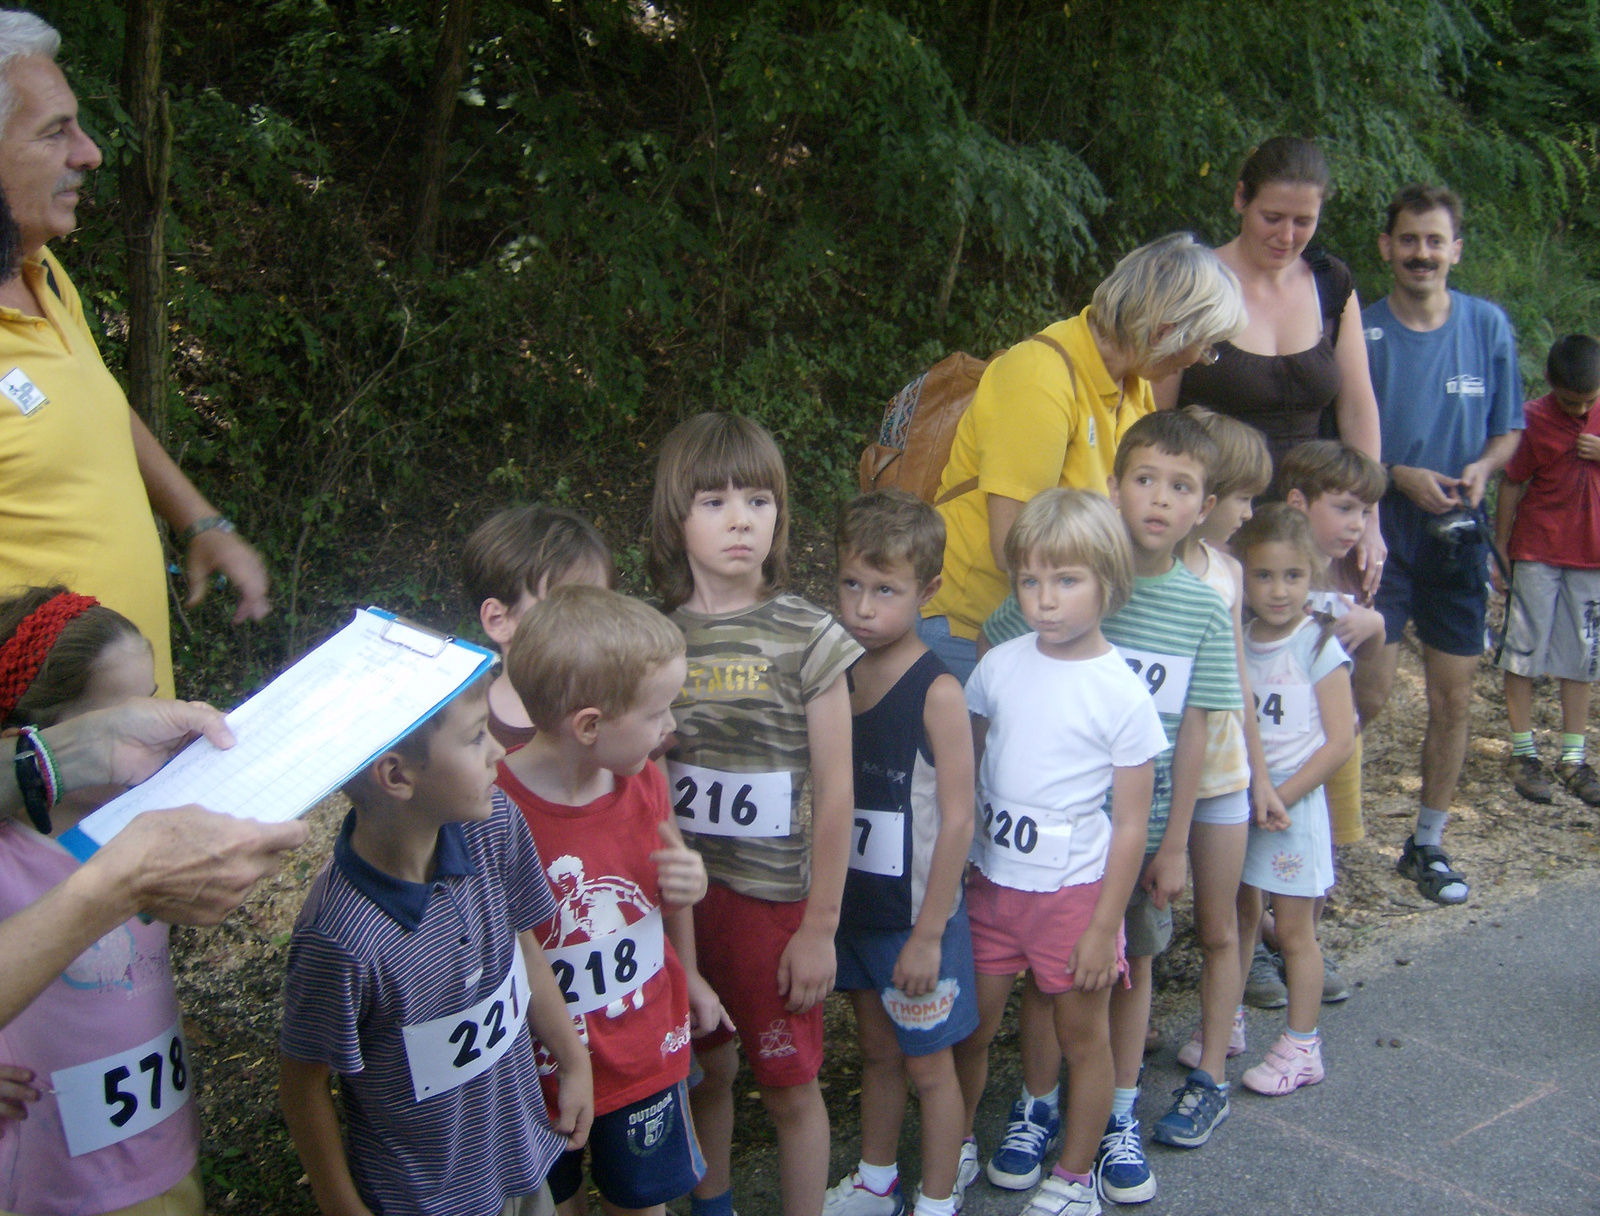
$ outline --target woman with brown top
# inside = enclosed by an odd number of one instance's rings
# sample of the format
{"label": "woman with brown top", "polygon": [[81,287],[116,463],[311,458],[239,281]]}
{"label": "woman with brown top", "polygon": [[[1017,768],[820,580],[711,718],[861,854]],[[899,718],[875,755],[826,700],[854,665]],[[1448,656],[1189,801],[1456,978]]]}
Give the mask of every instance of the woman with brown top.
{"label": "woman with brown top", "polygon": [[[1267,436],[1275,466],[1294,445],[1318,437],[1323,412],[1331,407],[1342,440],[1380,460],[1379,416],[1369,373],[1358,302],[1349,268],[1339,259],[1310,246],[1330,177],[1326,159],[1312,141],[1280,136],[1264,141],[1242,166],[1233,205],[1240,218],[1240,235],[1216,251],[1240,281],[1249,319],[1246,329],[1230,341],[1218,343],[1215,364],[1192,367],[1153,386],[1158,409],[1197,403],[1255,426]],[[1386,551],[1375,513],[1354,553],[1367,593],[1376,589]]]}

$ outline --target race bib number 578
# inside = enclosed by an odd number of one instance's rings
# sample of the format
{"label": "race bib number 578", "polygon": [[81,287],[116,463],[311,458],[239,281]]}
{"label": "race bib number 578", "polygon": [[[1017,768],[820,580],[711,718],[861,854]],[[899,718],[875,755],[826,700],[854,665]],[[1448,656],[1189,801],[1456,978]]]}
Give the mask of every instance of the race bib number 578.
{"label": "race bib number 578", "polygon": [[75,1157],[112,1145],[152,1128],[183,1108],[191,1098],[190,1072],[180,1024],[176,1024],[147,1042],[115,1055],[51,1073],[70,1155]]}

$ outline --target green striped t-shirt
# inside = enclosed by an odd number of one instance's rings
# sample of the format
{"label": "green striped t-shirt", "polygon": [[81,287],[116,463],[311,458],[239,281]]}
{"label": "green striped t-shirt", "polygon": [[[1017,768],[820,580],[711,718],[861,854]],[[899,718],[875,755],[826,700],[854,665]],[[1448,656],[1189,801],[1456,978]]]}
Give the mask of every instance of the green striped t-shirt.
{"label": "green striped t-shirt", "polygon": [[[1168,747],[1157,758],[1146,850],[1152,853],[1162,842],[1170,811],[1172,753],[1184,709],[1192,706],[1209,711],[1243,711],[1231,614],[1219,595],[1177,560],[1165,575],[1136,579],[1132,596],[1125,608],[1101,621],[1101,630],[1150,689],[1167,735]],[[994,645],[1030,632],[1013,592],[982,626],[985,637]]]}

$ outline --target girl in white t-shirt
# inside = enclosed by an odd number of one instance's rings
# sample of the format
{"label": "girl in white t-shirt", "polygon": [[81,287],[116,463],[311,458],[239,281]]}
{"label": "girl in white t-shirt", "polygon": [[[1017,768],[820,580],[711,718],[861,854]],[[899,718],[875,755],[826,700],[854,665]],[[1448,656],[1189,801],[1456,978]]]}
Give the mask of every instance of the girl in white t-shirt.
{"label": "girl in white t-shirt", "polygon": [[1271,896],[1288,989],[1287,1030],[1259,1064],[1244,1073],[1245,1087],[1266,1095],[1281,1095],[1324,1079],[1317,1025],[1325,973],[1315,931],[1314,904],[1333,882],[1332,844],[1323,785],[1353,753],[1354,713],[1348,658],[1326,622],[1305,612],[1312,581],[1321,562],[1304,515],[1280,503],[1262,509],[1235,534],[1234,550],[1243,563],[1245,599],[1254,616],[1246,630],[1244,653],[1269,773],[1289,816],[1288,827],[1251,827],[1238,905],[1241,953],[1252,946],[1265,892]]}
{"label": "girl in white t-shirt", "polygon": [[1101,618],[1125,605],[1133,588],[1132,554],[1122,522],[1104,495],[1052,488],[1025,505],[1006,539],[1005,559],[1023,616],[1033,630],[986,653],[965,687],[979,758],[979,800],[968,897],[980,1022],[977,1031],[955,1049],[969,1132],[987,1077],[988,1052],[1018,972],[1031,969],[1040,990],[1052,999],[1056,1032],[1069,1069],[1061,1157],[1033,1200],[1029,1212],[1099,1212],[1092,1169],[1111,1111],[1114,1085],[1109,1026],[1110,987],[1126,969],[1121,921],[1142,863],[1154,778],[1153,759],[1167,747],[1165,733],[1148,691],[1101,633]]}

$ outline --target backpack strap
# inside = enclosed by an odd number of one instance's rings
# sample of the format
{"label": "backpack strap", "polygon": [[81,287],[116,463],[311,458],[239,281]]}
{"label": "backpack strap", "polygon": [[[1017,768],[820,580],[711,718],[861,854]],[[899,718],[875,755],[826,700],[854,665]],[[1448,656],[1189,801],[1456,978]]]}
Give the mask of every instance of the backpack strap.
{"label": "backpack strap", "polygon": [[[1074,396],[1078,394],[1078,384],[1074,364],[1064,347],[1054,339],[1041,333],[1030,335],[1029,341],[1036,341],[1053,349],[1061,358],[1067,369]],[[937,497],[933,505],[938,507],[977,488],[980,482],[976,476],[965,480]]]}

